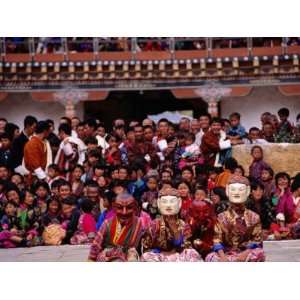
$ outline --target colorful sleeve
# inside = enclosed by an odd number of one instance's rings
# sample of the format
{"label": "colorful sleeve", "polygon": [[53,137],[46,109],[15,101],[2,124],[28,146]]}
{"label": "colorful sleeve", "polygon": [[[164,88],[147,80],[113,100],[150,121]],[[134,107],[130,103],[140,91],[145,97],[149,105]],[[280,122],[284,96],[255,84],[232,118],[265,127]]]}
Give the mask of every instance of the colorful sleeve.
{"label": "colorful sleeve", "polygon": [[248,249],[254,249],[262,246],[263,235],[262,232],[262,226],[260,221],[260,217],[258,216],[257,216],[257,220],[253,228],[252,237],[247,246]]}
{"label": "colorful sleeve", "polygon": [[89,255],[88,259],[92,261],[96,261],[97,257],[102,250],[103,249],[102,242],[103,244],[103,239],[106,233],[107,222],[104,222],[97,233],[95,238],[91,246]]}
{"label": "colorful sleeve", "polygon": [[223,235],[221,225],[219,220],[218,220],[215,225],[214,231],[214,235],[213,242],[214,243],[213,250],[216,252],[224,249],[223,242]]}

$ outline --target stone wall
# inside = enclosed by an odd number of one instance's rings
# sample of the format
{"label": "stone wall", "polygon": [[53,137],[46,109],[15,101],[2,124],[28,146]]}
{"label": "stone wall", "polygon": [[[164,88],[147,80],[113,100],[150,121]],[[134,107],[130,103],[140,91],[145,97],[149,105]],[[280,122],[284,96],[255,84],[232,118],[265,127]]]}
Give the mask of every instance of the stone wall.
{"label": "stone wall", "polygon": [[[282,172],[287,172],[291,176],[295,176],[300,170],[300,144],[291,144],[283,143],[281,144],[276,144],[260,145],[263,149],[264,155],[264,159],[273,169],[275,173]],[[252,161],[251,152],[251,148],[255,145],[238,145],[233,147],[233,157],[237,159],[238,163],[242,165],[245,170],[247,176],[249,173],[249,167]]]}

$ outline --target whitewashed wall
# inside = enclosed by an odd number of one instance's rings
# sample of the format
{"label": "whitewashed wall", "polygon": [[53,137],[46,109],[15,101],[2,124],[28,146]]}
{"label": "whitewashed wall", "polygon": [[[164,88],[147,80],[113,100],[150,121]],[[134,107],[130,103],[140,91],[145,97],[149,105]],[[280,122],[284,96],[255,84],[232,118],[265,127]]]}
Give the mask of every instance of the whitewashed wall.
{"label": "whitewashed wall", "polygon": [[[53,119],[57,126],[60,117],[64,116],[64,107],[60,103],[48,102],[40,102],[36,101],[31,98],[29,93],[12,93],[4,100],[0,102],[0,117],[4,117],[10,122],[12,122],[20,126],[21,130],[23,127],[23,120],[26,115],[31,115],[35,116],[38,120]],[[79,118],[83,118],[83,104],[79,103],[76,108],[77,114]]]}
{"label": "whitewashed wall", "polygon": [[278,110],[283,107],[287,107],[290,111],[290,121],[295,122],[297,114],[300,113],[300,96],[285,96],[280,93],[276,87],[257,87],[252,89],[251,93],[247,96],[243,97],[231,97],[225,99],[221,101],[221,116],[224,118],[228,118],[231,113],[235,111],[241,113],[241,122],[246,129],[254,126],[261,127],[260,117],[262,113],[268,111],[272,113],[277,115]]}

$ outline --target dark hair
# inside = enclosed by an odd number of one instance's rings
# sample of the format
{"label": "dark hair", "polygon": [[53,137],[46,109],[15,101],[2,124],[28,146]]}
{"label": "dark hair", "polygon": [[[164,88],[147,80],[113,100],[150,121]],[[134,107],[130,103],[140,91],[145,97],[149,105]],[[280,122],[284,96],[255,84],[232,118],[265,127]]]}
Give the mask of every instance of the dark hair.
{"label": "dark hair", "polygon": [[71,183],[69,181],[62,179],[62,182],[61,180],[59,187],[58,185],[59,190],[62,186],[68,186],[71,190],[72,188]]}
{"label": "dark hair", "polygon": [[[108,143],[111,138],[114,138],[116,141],[118,143],[122,141],[121,136],[120,138],[117,134],[113,133],[110,133],[112,134],[107,134],[106,138],[105,136],[105,141]],[[136,125],[135,127],[137,127]]]}
{"label": "dark hair", "polygon": [[4,133],[0,134],[0,139],[9,139],[11,142],[13,137],[8,134],[9,133],[3,132]]}
{"label": "dark hair", "polygon": [[289,113],[289,109],[284,107],[284,108],[279,109],[278,111],[278,115],[283,115],[281,116],[289,117],[290,111]]}
{"label": "dark hair", "polygon": [[54,121],[52,119],[49,119],[45,120],[50,126],[54,125]]}
{"label": "dark hair", "polygon": [[251,154],[253,154],[254,150],[257,149],[259,149],[263,154],[263,150],[261,146],[257,145],[256,145],[252,147],[251,150]]}
{"label": "dark hair", "polygon": [[37,123],[36,132],[38,134],[39,134],[49,130],[50,128],[50,124],[46,121],[40,121]]}
{"label": "dark hair", "polygon": [[237,112],[233,112],[235,113],[231,113],[229,117],[230,119],[234,118],[238,118],[236,119],[240,120],[240,116],[241,117],[239,113]]}
{"label": "dark hair", "polygon": [[71,205],[76,205],[77,203],[76,197],[72,195],[69,196],[64,199],[63,198],[61,202],[62,204]]}
{"label": "dark hair", "polygon": [[17,208],[17,204],[16,203],[12,201],[9,201],[4,204],[4,209],[6,209],[6,208],[9,204],[15,206],[13,207]]}
{"label": "dark hair", "polygon": [[212,118],[210,114],[208,113],[204,113],[200,115],[199,118],[200,119],[202,117],[207,117],[209,120],[210,122]]}
{"label": "dark hair", "polygon": [[293,183],[291,185],[291,191],[294,192],[298,189],[300,188],[300,173],[297,173],[295,177],[294,178]]}
{"label": "dark hair", "polygon": [[89,151],[87,155],[89,157],[94,157],[98,159],[101,159],[102,157],[101,153],[98,153],[100,152],[96,149],[92,149],[94,150]]}
{"label": "dark hair", "polygon": [[17,124],[11,123],[7,123],[5,126],[5,133],[7,133],[9,137],[10,140],[13,140],[14,136],[14,134],[15,130],[19,129],[19,126],[15,125]]}
{"label": "dark hair", "polygon": [[158,121],[158,125],[161,123],[167,123],[169,126],[169,121],[165,118],[163,118]]}
{"label": "dark hair", "polygon": [[184,171],[188,171],[193,174],[193,171],[191,167],[187,166],[183,167],[181,170],[181,175]]}
{"label": "dark hair", "polygon": [[104,170],[105,172],[106,166],[106,165],[100,162],[99,162],[94,165],[96,166],[93,166],[93,170],[100,169]]}
{"label": "dark hair", "polygon": [[150,130],[154,131],[153,126],[149,125],[146,125],[144,126],[143,127],[144,132],[146,129],[152,129]]}
{"label": "dark hair", "polygon": [[76,165],[75,166],[72,171],[73,171],[77,168],[79,168],[82,172],[83,173],[84,173],[84,169],[82,165],[78,164]]}
{"label": "dark hair", "polygon": [[64,116],[60,118],[60,120],[64,120],[67,122],[65,123],[71,126],[71,119],[67,117]]}
{"label": "dark hair", "polygon": [[213,117],[210,121],[210,125],[212,125],[214,123],[218,123],[222,124],[222,122],[221,118],[217,117]]}
{"label": "dark hair", "polygon": [[85,213],[91,213],[91,212],[93,209],[94,205],[92,201],[88,198],[87,197],[83,197],[82,199],[81,197],[80,209]]}
{"label": "dark hair", "polygon": [[72,128],[69,124],[65,123],[61,124],[60,123],[58,130],[58,132],[62,132],[66,134],[67,135],[71,136],[72,132]]}
{"label": "dark hair", "polygon": [[58,188],[62,185],[64,185],[65,180],[61,178],[54,180],[51,185],[51,189],[54,188]]}
{"label": "dark hair", "polygon": [[218,196],[219,196],[221,201],[228,201],[228,198],[225,191],[225,188],[221,187],[216,187],[212,189],[212,192]]}
{"label": "dark hair", "polygon": [[297,122],[300,118],[300,112],[296,117]]}
{"label": "dark hair", "polygon": [[52,202],[57,202],[58,204],[58,209],[60,212],[61,208],[61,201],[56,197],[50,197],[47,202],[47,210],[49,210],[49,207]]}
{"label": "dark hair", "polygon": [[24,128],[31,126],[38,123],[37,119],[33,116],[29,115],[25,117],[24,122]]}
{"label": "dark hair", "polygon": [[175,187],[177,190],[180,184],[184,184],[187,185],[188,188],[191,193],[192,189],[191,185],[187,182],[183,180],[178,181],[175,185]]}
{"label": "dark hair", "polygon": [[7,119],[3,118],[0,118],[0,121],[3,121],[7,123]]}
{"label": "dark hair", "polygon": [[194,143],[195,139],[195,134],[191,133],[193,132],[189,132],[187,133],[185,138],[188,139],[192,140]]}
{"label": "dark hair", "polygon": [[252,127],[249,129],[249,133],[252,131],[260,131],[260,129],[256,127]]}
{"label": "dark hair", "polygon": [[255,180],[251,182],[251,191],[256,190],[259,188],[263,190],[265,189],[264,185],[260,182]]}
{"label": "dark hair", "polygon": [[97,188],[99,191],[99,187],[98,183],[92,180],[90,180],[86,182],[84,186],[88,188],[89,187],[93,188]]}
{"label": "dark hair", "polygon": [[234,170],[238,165],[238,163],[236,159],[232,157],[228,157],[230,158],[225,159],[224,165],[225,169],[229,169],[232,173]]}
{"label": "dark hair", "polygon": [[90,127],[91,127],[95,130],[96,130],[98,125],[97,124],[96,120],[93,118],[89,118],[91,119],[87,119],[85,122],[85,124],[89,126]]}
{"label": "dark hair", "polygon": [[289,186],[290,185],[291,179],[289,174],[285,172],[280,172],[276,174],[275,177],[275,183],[277,187],[278,183],[278,182],[280,178],[287,178],[288,182]]}
{"label": "dark hair", "polygon": [[90,136],[85,139],[85,143],[86,145],[90,144],[94,145],[98,145],[98,143],[97,138],[93,136]]}
{"label": "dark hair", "polygon": [[50,168],[54,170],[55,172],[59,172],[60,170],[59,171],[59,166],[56,164],[50,164],[48,167],[49,170]]}
{"label": "dark hair", "polygon": [[265,167],[261,170],[264,171],[264,170],[268,171],[272,178],[273,178],[274,174],[274,172],[272,168],[270,167]]}
{"label": "dark hair", "polygon": [[242,174],[244,177],[245,171],[242,165],[238,165],[235,169],[239,168],[242,172]]}
{"label": "dark hair", "polygon": [[48,193],[50,193],[50,189],[48,183],[44,181],[40,181],[36,182],[36,183],[33,188],[35,194],[37,190],[37,189],[41,187],[42,187],[46,189]]}

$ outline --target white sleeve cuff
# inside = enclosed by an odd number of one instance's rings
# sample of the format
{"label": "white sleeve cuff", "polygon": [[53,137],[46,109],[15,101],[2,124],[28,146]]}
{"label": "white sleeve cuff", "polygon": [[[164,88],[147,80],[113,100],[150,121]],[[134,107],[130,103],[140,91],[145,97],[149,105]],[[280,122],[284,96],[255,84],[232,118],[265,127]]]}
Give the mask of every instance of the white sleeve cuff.
{"label": "white sleeve cuff", "polygon": [[231,148],[231,144],[230,140],[226,140],[224,141],[219,141],[219,146],[221,150],[222,150],[226,149]]}
{"label": "white sleeve cuff", "polygon": [[142,204],[142,208],[145,210],[147,210],[147,208],[149,204],[150,203],[145,202]]}
{"label": "white sleeve cuff", "polygon": [[46,174],[40,166],[39,168],[35,169],[34,172],[37,177],[38,177],[38,179],[42,180],[46,178]]}
{"label": "white sleeve cuff", "polygon": [[285,221],[285,217],[283,213],[279,213],[276,215],[276,219],[280,221]]}

